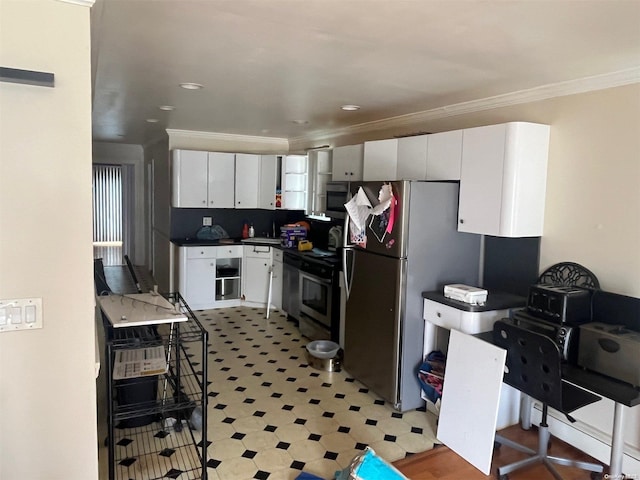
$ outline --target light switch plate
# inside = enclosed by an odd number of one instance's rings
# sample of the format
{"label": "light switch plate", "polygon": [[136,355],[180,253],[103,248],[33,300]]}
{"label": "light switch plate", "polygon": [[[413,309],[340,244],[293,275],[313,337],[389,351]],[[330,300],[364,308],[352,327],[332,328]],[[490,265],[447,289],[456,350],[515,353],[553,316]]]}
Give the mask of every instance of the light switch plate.
{"label": "light switch plate", "polygon": [[42,307],[42,298],[27,298],[25,299],[14,299],[0,300],[0,332],[43,328]]}
{"label": "light switch plate", "polygon": [[212,217],[209,217],[205,216],[204,218],[203,216],[203,226],[212,226]]}

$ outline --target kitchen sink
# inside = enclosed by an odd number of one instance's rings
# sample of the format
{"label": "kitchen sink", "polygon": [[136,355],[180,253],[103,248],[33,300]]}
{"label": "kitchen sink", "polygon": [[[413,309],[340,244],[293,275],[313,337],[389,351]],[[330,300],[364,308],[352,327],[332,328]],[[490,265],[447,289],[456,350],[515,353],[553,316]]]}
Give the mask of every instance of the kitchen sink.
{"label": "kitchen sink", "polygon": [[244,243],[255,244],[263,244],[280,245],[280,240],[279,238],[271,237],[253,237],[251,238],[243,239],[240,241]]}

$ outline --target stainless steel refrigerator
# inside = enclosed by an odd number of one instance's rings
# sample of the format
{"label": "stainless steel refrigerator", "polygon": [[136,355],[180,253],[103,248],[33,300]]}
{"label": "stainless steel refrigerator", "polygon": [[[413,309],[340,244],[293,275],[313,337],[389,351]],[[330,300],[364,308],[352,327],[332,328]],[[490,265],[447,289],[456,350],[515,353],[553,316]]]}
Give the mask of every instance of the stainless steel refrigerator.
{"label": "stainless steel refrigerator", "polygon": [[[422,292],[442,289],[444,285],[455,283],[477,285],[480,254],[480,235],[457,233],[458,182],[391,181],[387,182],[355,182],[350,185],[351,195],[363,200],[363,193],[372,207],[378,206],[381,190],[384,184],[391,186],[392,197],[389,207],[379,215],[369,215],[365,222],[360,221],[355,224],[365,228],[359,232],[349,214],[345,221],[343,264],[347,294],[344,341],[344,369],[401,412],[424,406],[416,373],[423,358],[423,343],[424,329]],[[355,238],[361,245],[353,244],[353,234],[366,234],[366,245],[361,235]]]}

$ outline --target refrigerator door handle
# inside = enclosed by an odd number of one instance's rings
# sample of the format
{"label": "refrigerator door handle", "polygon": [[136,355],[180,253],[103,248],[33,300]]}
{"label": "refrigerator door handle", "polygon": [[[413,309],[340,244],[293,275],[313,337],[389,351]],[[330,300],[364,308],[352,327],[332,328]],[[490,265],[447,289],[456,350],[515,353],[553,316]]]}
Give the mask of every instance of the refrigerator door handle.
{"label": "refrigerator door handle", "polygon": [[[348,213],[345,216],[343,229],[342,260],[342,267],[346,296],[347,301],[350,295],[351,285],[349,279],[347,264],[347,250],[350,245],[348,240],[349,236],[349,223],[350,217]],[[348,196],[350,201],[351,196],[350,193]]]}
{"label": "refrigerator door handle", "polygon": [[343,247],[342,254],[342,263],[343,269],[342,267],[346,296],[347,301],[350,295],[351,285],[349,278],[347,259],[348,249]]}

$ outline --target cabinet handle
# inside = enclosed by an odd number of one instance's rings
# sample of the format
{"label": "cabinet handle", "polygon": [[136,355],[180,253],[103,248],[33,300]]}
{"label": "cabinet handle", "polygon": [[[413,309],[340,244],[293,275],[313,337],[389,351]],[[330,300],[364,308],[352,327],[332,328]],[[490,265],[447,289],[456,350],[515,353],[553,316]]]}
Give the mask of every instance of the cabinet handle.
{"label": "cabinet handle", "polygon": [[436,312],[437,317],[441,318],[440,317],[442,316],[440,312]]}
{"label": "cabinet handle", "polygon": [[204,200],[201,202],[204,204],[206,204],[206,201]]}
{"label": "cabinet handle", "polygon": [[462,220],[461,218],[459,221],[460,224],[463,224],[464,222],[463,218]]}
{"label": "cabinet handle", "polygon": [[214,265],[214,263],[209,263],[211,264],[209,265],[213,267]]}
{"label": "cabinet handle", "polygon": [[349,174],[349,172],[345,172],[345,176],[348,176]]}

